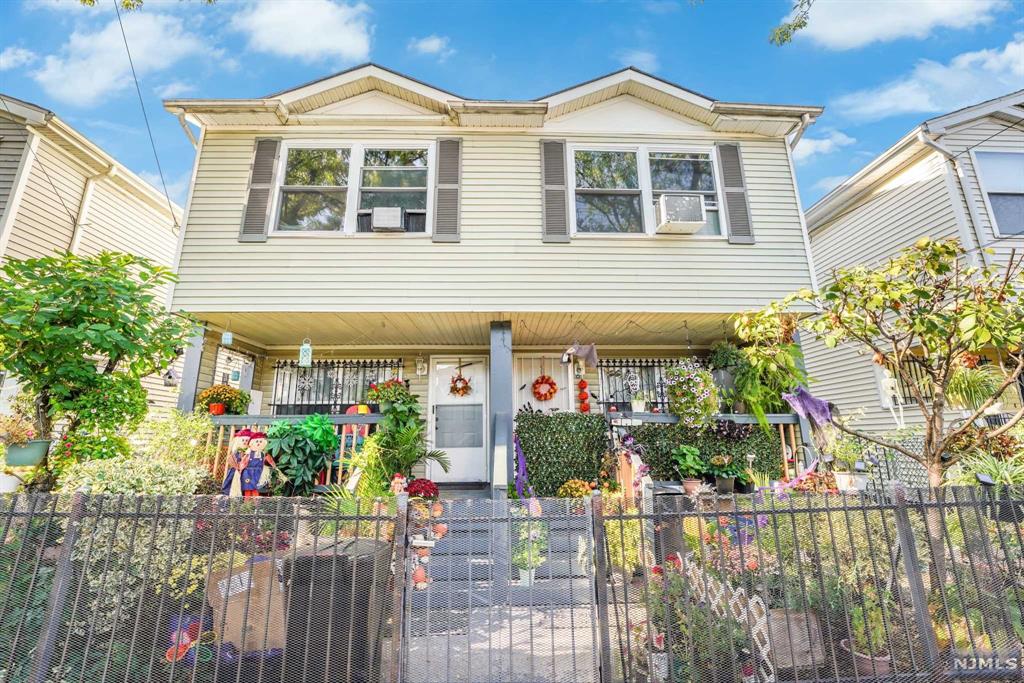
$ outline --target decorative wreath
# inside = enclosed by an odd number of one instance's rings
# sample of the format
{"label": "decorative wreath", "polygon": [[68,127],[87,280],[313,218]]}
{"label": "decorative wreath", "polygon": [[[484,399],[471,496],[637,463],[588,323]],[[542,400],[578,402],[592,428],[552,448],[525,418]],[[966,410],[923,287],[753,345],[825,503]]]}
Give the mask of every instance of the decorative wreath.
{"label": "decorative wreath", "polygon": [[452,377],[450,385],[450,394],[461,397],[470,394],[472,390],[471,384],[469,379],[465,377],[460,372]]}
{"label": "decorative wreath", "polygon": [[557,383],[549,376],[545,374],[541,374],[534,381],[532,385],[532,392],[534,397],[539,401],[547,401],[553,399],[557,393],[558,389]]}

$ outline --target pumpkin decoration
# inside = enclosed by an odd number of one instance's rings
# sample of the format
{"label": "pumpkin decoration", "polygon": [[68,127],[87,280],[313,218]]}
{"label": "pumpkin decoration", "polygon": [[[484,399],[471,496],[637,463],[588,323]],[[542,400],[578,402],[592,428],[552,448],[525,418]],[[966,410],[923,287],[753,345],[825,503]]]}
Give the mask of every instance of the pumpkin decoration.
{"label": "pumpkin decoration", "polygon": [[587,389],[588,387],[588,382],[585,380],[581,379],[577,384],[578,389],[582,391]]}
{"label": "pumpkin decoration", "polygon": [[433,525],[432,529],[434,537],[439,540],[443,538],[447,534],[448,530],[448,525],[441,523]]}
{"label": "pumpkin decoration", "polygon": [[584,391],[580,391],[577,397],[579,401],[584,402],[588,400],[589,396],[588,392]]}
{"label": "pumpkin decoration", "polygon": [[591,409],[590,403],[588,402],[582,402],[579,407],[580,412],[585,413],[589,413]]}
{"label": "pumpkin decoration", "polygon": [[539,401],[547,401],[553,399],[558,390],[557,383],[549,376],[545,374],[540,374],[534,381],[532,385],[532,392],[534,397]]}
{"label": "pumpkin decoration", "polygon": [[472,390],[471,383],[469,379],[462,375],[460,370],[456,375],[452,377],[450,385],[450,394],[461,397],[469,395]]}
{"label": "pumpkin decoration", "polygon": [[416,590],[423,590],[427,588],[428,578],[426,570],[422,565],[418,565],[413,571],[412,576],[412,581]]}

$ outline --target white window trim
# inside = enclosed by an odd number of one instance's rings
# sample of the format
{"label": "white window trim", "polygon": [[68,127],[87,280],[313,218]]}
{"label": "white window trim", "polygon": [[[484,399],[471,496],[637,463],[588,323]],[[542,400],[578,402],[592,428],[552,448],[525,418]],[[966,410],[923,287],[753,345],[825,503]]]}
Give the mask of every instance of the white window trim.
{"label": "white window trim", "polygon": [[[436,171],[435,164],[436,140],[363,140],[355,141],[328,139],[295,139],[282,141],[275,176],[271,212],[272,220],[268,235],[276,237],[371,237],[377,239],[423,238],[432,236],[433,210]],[[357,232],[357,216],[365,149],[425,149],[427,153],[426,224],[424,232],[413,233],[403,232],[389,233]],[[289,150],[302,148],[331,149],[348,149],[350,154],[346,196],[346,210],[342,230],[325,230],[291,231],[278,229],[282,190]]]}
{"label": "white window trim", "polygon": [[[588,144],[583,141],[566,144],[566,167],[569,171],[568,183],[571,189],[569,204],[570,233],[572,237],[594,238],[632,239],[663,236],[657,234],[653,205],[653,190],[650,172],[650,154],[659,152],[708,154],[712,163],[719,214],[720,235],[688,235],[686,239],[719,241],[728,239],[727,228],[723,213],[724,199],[721,180],[722,176],[714,146],[677,145],[665,144]],[[612,233],[577,231],[575,163],[575,151],[617,151],[634,152],[637,156],[637,170],[642,204],[643,232],[633,233]]]}
{"label": "white window trim", "polygon": [[1024,234],[1007,233],[1007,234],[1002,233],[999,229],[993,209],[988,196],[989,192],[985,190],[984,183],[983,174],[976,155],[976,151],[987,152],[1011,154],[1017,154],[1024,157],[1024,152],[1009,150],[981,149],[983,150],[970,149],[969,153],[981,198],[986,210],[992,230],[994,238],[1017,240],[1024,240]]}

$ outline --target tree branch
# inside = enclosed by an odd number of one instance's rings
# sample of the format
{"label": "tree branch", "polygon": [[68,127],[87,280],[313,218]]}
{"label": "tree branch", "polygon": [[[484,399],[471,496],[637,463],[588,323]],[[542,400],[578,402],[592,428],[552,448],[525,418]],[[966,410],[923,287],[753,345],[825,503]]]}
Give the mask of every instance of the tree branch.
{"label": "tree branch", "polygon": [[881,439],[872,435],[852,429],[833,419],[830,423],[838,429],[848,434],[873,443],[888,449],[894,450],[926,465],[921,456],[899,445]]}

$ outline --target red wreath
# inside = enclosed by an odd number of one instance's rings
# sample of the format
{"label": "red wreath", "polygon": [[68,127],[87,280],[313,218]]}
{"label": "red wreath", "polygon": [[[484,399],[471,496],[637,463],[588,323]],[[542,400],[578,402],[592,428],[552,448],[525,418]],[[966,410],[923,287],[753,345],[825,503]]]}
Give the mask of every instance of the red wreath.
{"label": "red wreath", "polygon": [[539,401],[547,401],[553,399],[558,390],[557,384],[549,375],[543,374],[535,379],[532,385],[532,392],[534,397]]}

